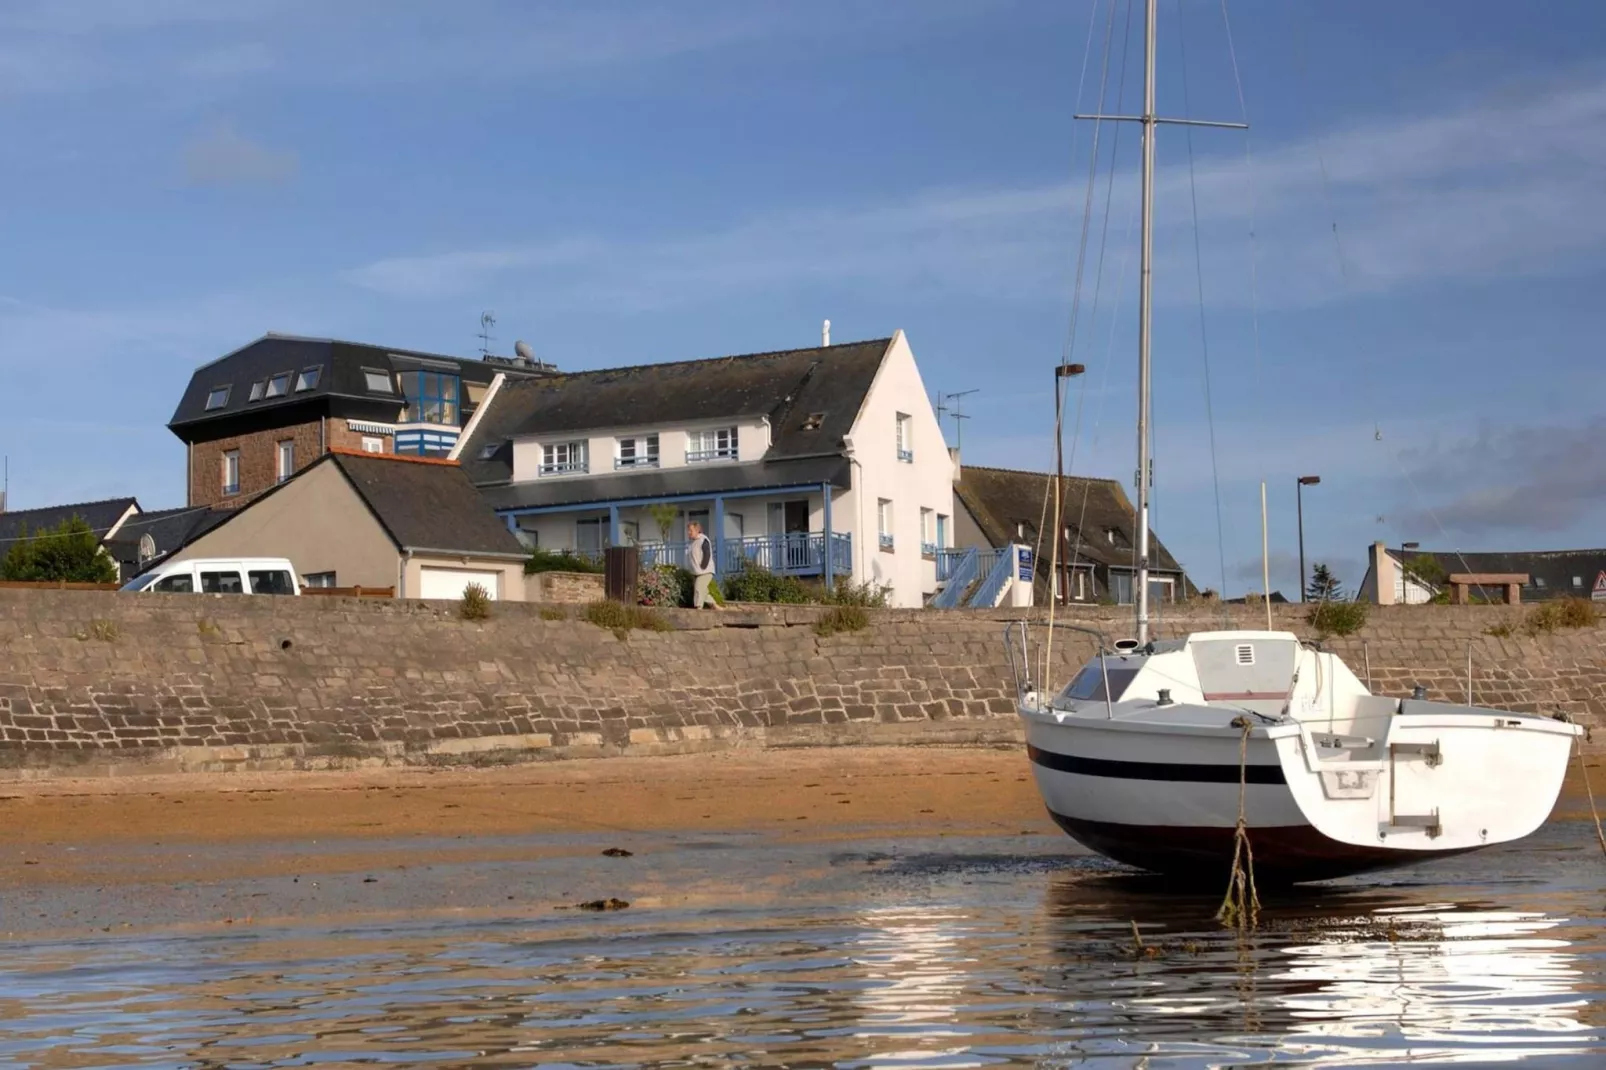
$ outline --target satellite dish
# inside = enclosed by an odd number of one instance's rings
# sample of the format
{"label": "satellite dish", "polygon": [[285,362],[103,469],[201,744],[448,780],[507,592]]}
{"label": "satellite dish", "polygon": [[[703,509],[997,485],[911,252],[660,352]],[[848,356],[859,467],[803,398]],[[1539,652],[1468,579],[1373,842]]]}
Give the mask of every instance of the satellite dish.
{"label": "satellite dish", "polygon": [[535,361],[535,355],[531,346],[526,342],[522,340],[518,340],[515,344],[515,351],[516,355],[526,360],[531,361]]}

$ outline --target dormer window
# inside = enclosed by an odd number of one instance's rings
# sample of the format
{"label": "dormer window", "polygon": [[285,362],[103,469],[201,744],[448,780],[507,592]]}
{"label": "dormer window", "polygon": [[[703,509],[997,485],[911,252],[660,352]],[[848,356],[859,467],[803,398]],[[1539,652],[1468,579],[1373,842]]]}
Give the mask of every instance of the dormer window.
{"label": "dormer window", "polygon": [[363,371],[367,390],[374,393],[389,394],[394,394],[394,386],[389,371],[369,368],[364,368]]}
{"label": "dormer window", "polygon": [[896,438],[897,458],[900,462],[909,463],[913,462],[912,437],[912,419],[908,414],[896,413]]}
{"label": "dormer window", "polygon": [[403,418],[404,422],[417,422],[456,427],[459,420],[459,376],[441,373],[421,371],[404,373],[402,381],[408,404]]}
{"label": "dormer window", "polygon": [[490,442],[482,445],[478,455],[480,460],[488,460],[494,457],[501,447],[501,443],[497,442]]}
{"label": "dormer window", "polygon": [[817,430],[821,427],[825,414],[823,413],[809,413],[800,426],[800,430],[809,431]]}
{"label": "dormer window", "polygon": [[259,380],[251,384],[249,395],[249,402],[255,402],[260,401],[264,397],[266,386],[266,380]]}
{"label": "dormer window", "polygon": [[729,427],[716,429],[693,431],[688,434],[688,442],[685,460],[687,464],[738,459],[738,437],[737,428]]}
{"label": "dormer window", "polygon": [[615,469],[650,468],[659,468],[659,435],[655,433],[618,439]]}
{"label": "dormer window", "polygon": [[316,389],[321,378],[322,365],[303,369],[297,378],[295,386],[295,392],[303,392]]}
{"label": "dormer window", "polygon": [[549,443],[542,446],[542,461],[539,471],[540,475],[556,475],[582,473],[588,472],[587,455],[587,442],[583,440],[569,442]]}
{"label": "dormer window", "polygon": [[282,397],[288,392],[290,383],[290,372],[285,372],[273,376],[268,379],[266,384],[265,397],[270,398]]}
{"label": "dormer window", "polygon": [[231,386],[214,387],[208,394],[205,405],[205,410],[210,411],[223,408],[227,405],[231,392]]}

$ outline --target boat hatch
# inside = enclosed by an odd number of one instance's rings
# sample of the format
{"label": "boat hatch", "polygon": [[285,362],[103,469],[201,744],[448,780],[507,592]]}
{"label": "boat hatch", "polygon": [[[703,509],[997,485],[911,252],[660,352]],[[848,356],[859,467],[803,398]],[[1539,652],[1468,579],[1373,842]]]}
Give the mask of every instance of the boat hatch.
{"label": "boat hatch", "polygon": [[1235,638],[1193,640],[1190,646],[1204,699],[1209,704],[1249,710],[1271,716],[1281,715],[1291,689],[1299,650],[1297,640],[1267,637]]}
{"label": "boat hatch", "polygon": [[[1095,660],[1084,667],[1061,694],[1061,700],[1109,702],[1117,702],[1138,674],[1140,668],[1119,663],[1107,663],[1102,669],[1099,661]],[[1106,694],[1106,678],[1108,682],[1108,694]]]}

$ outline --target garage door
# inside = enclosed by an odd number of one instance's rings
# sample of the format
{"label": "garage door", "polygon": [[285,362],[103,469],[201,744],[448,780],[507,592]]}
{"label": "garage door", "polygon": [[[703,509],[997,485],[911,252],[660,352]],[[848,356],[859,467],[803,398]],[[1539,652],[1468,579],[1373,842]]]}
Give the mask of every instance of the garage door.
{"label": "garage door", "polygon": [[443,599],[456,600],[462,597],[464,589],[471,583],[477,583],[485,589],[493,601],[498,597],[500,573],[440,568],[425,567],[421,570],[419,598],[428,599]]}

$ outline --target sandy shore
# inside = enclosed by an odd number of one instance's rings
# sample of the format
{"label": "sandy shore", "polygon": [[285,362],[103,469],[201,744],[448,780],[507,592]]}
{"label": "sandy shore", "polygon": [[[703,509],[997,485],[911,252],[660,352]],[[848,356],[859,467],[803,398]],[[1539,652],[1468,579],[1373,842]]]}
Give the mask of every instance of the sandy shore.
{"label": "sandy shore", "polygon": [[[49,781],[0,786],[0,887],[83,882],[159,881],[171,863],[140,865],[137,847],[195,845],[234,848],[196,853],[212,861],[192,879],[347,871],[386,863],[413,864],[444,857],[494,859],[530,849],[508,847],[506,838],[559,834],[577,842],[551,851],[593,854],[615,834],[753,832],[781,842],[895,835],[914,836],[1056,834],[1036,792],[1024,756],[1016,748],[906,747],[739,751],[695,756],[566,761],[476,770],[384,770],[343,773],[287,773]],[[1588,817],[1589,809],[1576,765],[1556,812],[1558,817]],[[1606,802],[1606,775],[1591,766],[1598,796]]]}

